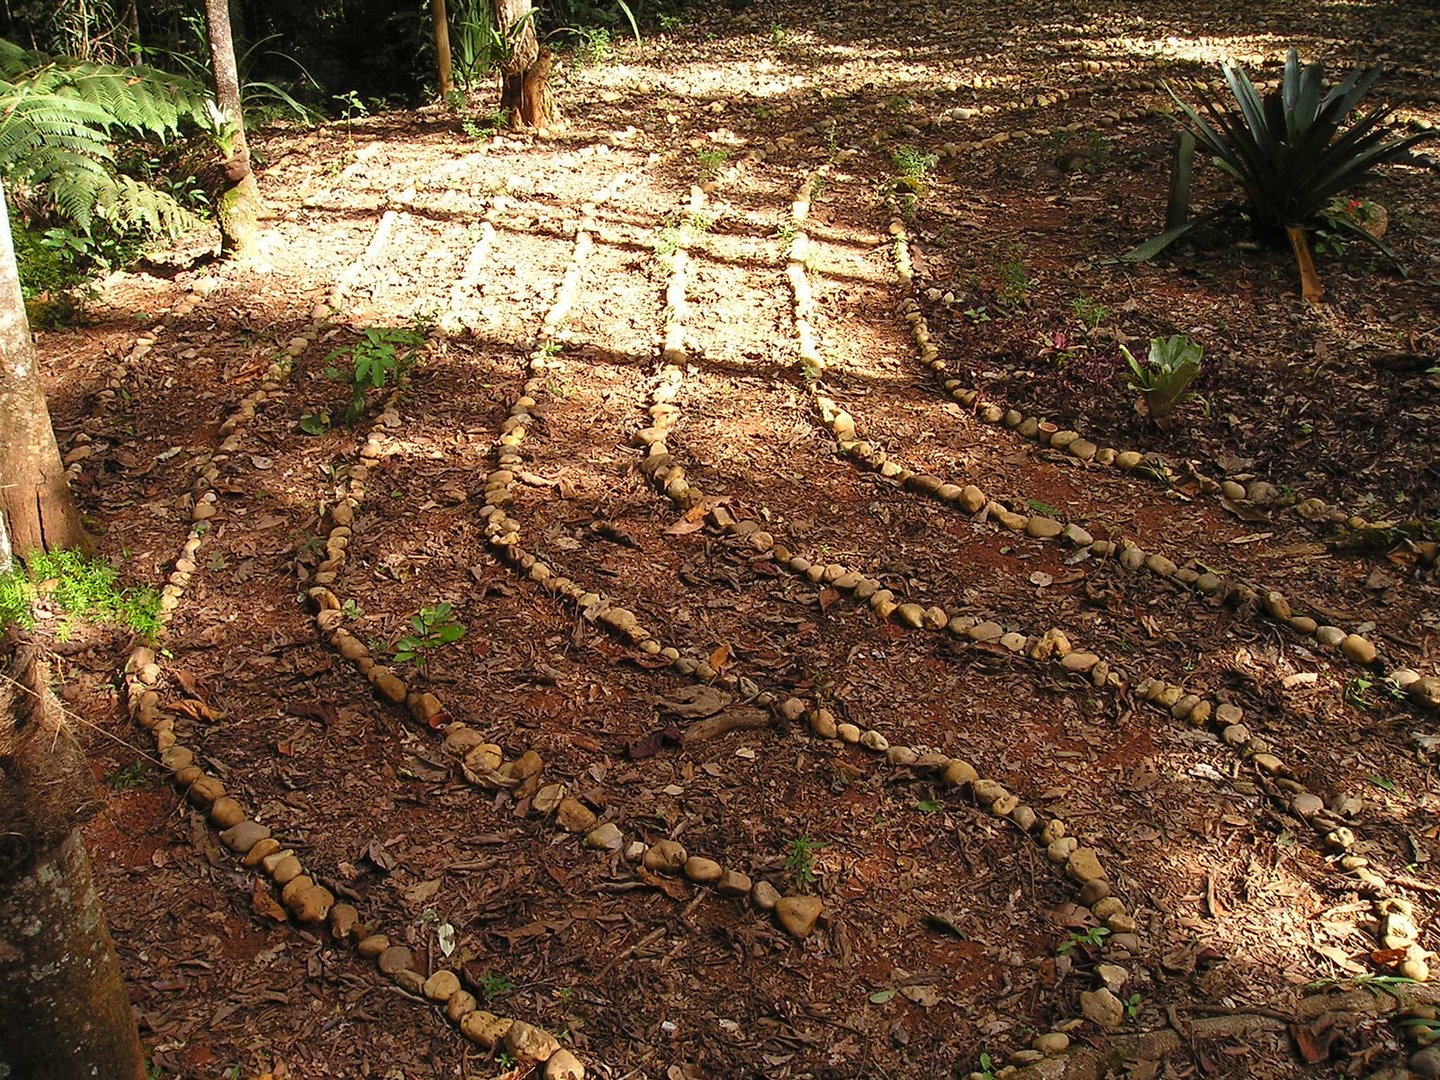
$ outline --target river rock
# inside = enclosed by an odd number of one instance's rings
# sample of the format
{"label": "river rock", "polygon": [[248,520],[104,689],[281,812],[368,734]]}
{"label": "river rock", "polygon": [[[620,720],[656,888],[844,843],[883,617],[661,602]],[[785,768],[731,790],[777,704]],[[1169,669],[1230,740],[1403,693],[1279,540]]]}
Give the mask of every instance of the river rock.
{"label": "river rock", "polygon": [[837,737],[837,726],[834,716],[827,708],[817,708],[811,712],[809,719],[809,725],[813,733],[823,738],[833,739]]}
{"label": "river rock", "polygon": [[698,856],[690,856],[683,865],[683,871],[686,877],[698,884],[713,884],[719,881],[724,872],[722,866],[716,861]]}
{"label": "river rock", "polygon": [[333,905],[329,915],[329,927],[331,935],[335,940],[343,942],[355,935],[360,926],[359,914],[356,908],[347,902]]}
{"label": "river rock", "polygon": [[585,843],[591,847],[611,851],[619,850],[623,843],[623,834],[617,825],[613,822],[604,822],[588,832],[585,838]]}
{"label": "river rock", "polygon": [[463,1017],[460,1027],[463,1035],[484,1048],[491,1049],[504,1038],[512,1023],[510,1019],[498,1017],[488,1011],[477,1009]]}
{"label": "river rock", "polygon": [[751,892],[753,886],[751,878],[747,875],[733,870],[725,870],[715,883],[716,891],[723,895],[735,897],[745,896]]}
{"label": "river rock", "polygon": [[775,908],[776,917],[782,927],[795,938],[803,940],[811,933],[824,909],[823,902],[816,896],[787,896],[780,899]]}
{"label": "river rock", "polygon": [[[961,787],[973,784],[979,779],[977,772],[969,762],[962,759],[950,759],[941,772],[941,780],[947,787]],[[988,800],[981,800],[992,802],[999,797],[998,793]]]}
{"label": "river rock", "polygon": [[1104,1030],[1113,1030],[1123,1023],[1125,1016],[1125,1005],[1106,986],[1092,991],[1082,991],[1080,995],[1082,1014]]}
{"label": "river rock", "polygon": [[462,989],[455,992],[446,1000],[446,1013],[451,1022],[460,1023],[464,1017],[478,1008],[478,1002],[474,995]]}
{"label": "river rock", "polygon": [[584,1080],[586,1073],[583,1064],[568,1049],[560,1048],[547,1060],[544,1076],[546,1080]]}
{"label": "river rock", "polygon": [[677,842],[669,839],[658,842],[647,849],[643,859],[643,866],[652,872],[678,872],[683,868],[688,858],[685,848]]}
{"label": "river rock", "polygon": [[254,821],[246,820],[223,831],[220,835],[222,842],[233,851],[243,854],[251,850],[260,840],[270,837],[272,831],[266,826]]}
{"label": "river rock", "polygon": [[507,1030],[504,1037],[505,1045],[519,1063],[530,1064],[548,1061],[560,1048],[557,1039],[542,1029],[521,1021],[514,1021]]}
{"label": "river rock", "polygon": [[1406,688],[1406,693],[1409,699],[1415,704],[1423,707],[1434,708],[1440,708],[1440,679],[1432,676],[1426,676],[1412,681]]}
{"label": "river rock", "polygon": [[758,910],[769,912],[775,909],[781,898],[777,890],[769,882],[762,880],[755,883],[751,893],[751,901]]}
{"label": "river rock", "polygon": [[363,959],[375,959],[391,947],[388,937],[382,934],[375,934],[364,938],[357,944],[357,952]]}
{"label": "river rock", "polygon": [[430,1000],[438,1002],[446,1002],[461,989],[458,977],[450,970],[442,969],[433,974],[423,982],[422,991],[423,995]]}
{"label": "river rock", "polygon": [[1072,877],[1081,884],[1104,877],[1104,870],[1093,848],[1077,848],[1066,861],[1066,873]]}
{"label": "river rock", "polygon": [[1365,666],[1372,664],[1376,660],[1377,654],[1376,646],[1367,639],[1357,634],[1348,634],[1340,643],[1341,652],[1354,663]]}
{"label": "river rock", "polygon": [[393,975],[402,970],[413,969],[414,963],[412,951],[407,947],[398,945],[391,945],[383,950],[376,959],[377,967],[382,974]]}
{"label": "river rock", "polygon": [[587,807],[574,797],[566,797],[560,803],[556,811],[557,824],[565,831],[574,834],[589,832],[595,828],[597,819],[595,814]]}

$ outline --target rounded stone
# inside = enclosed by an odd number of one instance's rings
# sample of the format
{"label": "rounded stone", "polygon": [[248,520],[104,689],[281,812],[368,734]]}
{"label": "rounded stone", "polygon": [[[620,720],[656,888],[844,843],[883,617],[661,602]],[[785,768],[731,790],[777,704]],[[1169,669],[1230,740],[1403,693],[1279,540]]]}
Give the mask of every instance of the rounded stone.
{"label": "rounded stone", "polygon": [[1037,1036],[1032,1042],[1032,1049],[1046,1056],[1059,1054],[1067,1051],[1070,1041],[1068,1035],[1062,1032],[1050,1032]]}
{"label": "rounded stone", "polygon": [[363,959],[375,959],[391,947],[388,937],[382,934],[376,934],[364,938],[357,944],[357,952]]}
{"label": "rounded stone", "polygon": [[1354,663],[1364,666],[1374,663],[1377,657],[1376,647],[1368,639],[1356,634],[1350,634],[1341,640],[1340,647],[1343,654]]}
{"label": "rounded stone", "polygon": [[683,865],[683,871],[686,877],[698,884],[713,884],[719,881],[724,872],[723,867],[716,861],[698,856],[690,856]]}
{"label": "rounded stone", "polygon": [[547,1060],[544,1074],[545,1080],[584,1080],[586,1073],[583,1064],[568,1049],[560,1048]]}
{"label": "rounded stone", "polygon": [[455,973],[449,970],[443,969],[436,972],[426,979],[422,987],[422,992],[426,998],[438,1002],[446,1002],[461,989],[459,980]]}
{"label": "rounded stone", "polygon": [[414,966],[413,954],[408,947],[397,945],[389,945],[376,956],[376,963],[379,971],[387,975],[393,975],[402,970],[413,970]]}
{"label": "rounded stone", "polygon": [[683,868],[688,858],[685,848],[677,842],[669,839],[658,842],[646,850],[643,860],[644,868],[652,872],[678,872]]}
{"label": "rounded stone", "polygon": [[313,885],[300,894],[291,909],[297,921],[307,924],[317,924],[325,921],[326,917],[333,909],[335,897],[329,890],[319,885]]}
{"label": "rounded stone", "polygon": [[604,850],[617,851],[623,843],[623,834],[617,825],[613,822],[605,822],[586,833],[585,842],[588,846]]}
{"label": "rounded stone", "polygon": [[751,892],[753,885],[751,878],[747,875],[734,870],[726,870],[715,883],[716,891],[723,895],[738,897],[747,895]]}
{"label": "rounded stone", "polygon": [[221,796],[211,805],[209,814],[211,822],[221,829],[227,829],[237,825],[244,821],[246,816],[244,810],[236,800],[228,796]]}
{"label": "rounded stone", "polygon": [[821,738],[833,739],[838,737],[837,724],[833,716],[829,710],[824,708],[818,708],[811,712],[809,719],[809,725],[813,733]]}
{"label": "rounded stone", "polygon": [[233,851],[243,854],[251,850],[255,844],[271,835],[271,830],[266,826],[255,821],[245,820],[223,831],[220,835],[221,841]]}
{"label": "rounded stone", "polygon": [[768,912],[775,909],[781,898],[777,890],[769,882],[762,880],[755,883],[751,892],[751,901],[758,910]]}
{"label": "rounded stone", "polygon": [[861,731],[858,726],[850,723],[842,723],[837,726],[837,733],[842,742],[853,745],[859,743],[861,738]]}
{"label": "rounded stone", "polygon": [[941,772],[941,781],[948,787],[961,787],[975,783],[978,778],[978,774],[971,764],[965,760],[956,758],[949,761]]}
{"label": "rounded stone", "polygon": [[458,990],[446,1000],[446,1015],[453,1022],[460,1023],[464,1017],[478,1008],[478,1002],[474,995],[464,990]]}
{"label": "rounded stone", "polygon": [[824,909],[823,902],[816,896],[787,896],[780,899],[775,908],[776,917],[782,927],[795,938],[803,940],[812,932]]}
{"label": "rounded stone", "polygon": [[298,858],[292,854],[286,854],[276,862],[268,874],[277,885],[285,885],[303,873],[303,868]]}

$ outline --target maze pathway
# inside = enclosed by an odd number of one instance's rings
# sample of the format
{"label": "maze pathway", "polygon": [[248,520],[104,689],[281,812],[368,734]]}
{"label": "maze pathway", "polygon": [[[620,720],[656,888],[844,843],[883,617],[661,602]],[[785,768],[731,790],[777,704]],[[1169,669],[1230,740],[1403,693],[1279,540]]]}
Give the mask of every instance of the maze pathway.
{"label": "maze pathway", "polygon": [[[317,164],[311,135],[276,156],[270,284],[254,291],[228,270],[179,285],[163,321],[126,342],[89,389],[56,397],[78,489],[132,573],[166,585],[167,634],[123,663],[124,738],[144,737],[173,786],[146,793],[147,822],[118,811],[96,838],[116,889],[152,873],[187,883],[169,918],[215,928],[200,941],[175,941],[157,915],[175,885],[115,918],[126,961],[163,967],[138,1004],[179,1070],[198,1045],[233,1062],[249,1043],[301,1074],[362,1075],[384,1056],[431,1075],[633,1075],[1101,1075],[1117,1058],[1214,1064],[1255,1054],[1257,1075],[1332,1075],[1333,1062],[1294,1058],[1333,981],[1403,986],[1423,1006],[1433,961],[1433,782],[1424,739],[1434,726],[1434,588],[1422,577],[1375,606],[1372,559],[1353,557],[1320,581],[1302,562],[1324,550],[1297,514],[1237,518],[1219,503],[1024,437],[947,379],[970,358],[931,338],[926,265],[958,259],[959,241],[885,190],[900,139],[945,163],[943,185],[963,192],[967,169],[1003,164],[1010,131],[1089,132],[1153,125],[1156,62],[1194,78],[1201,64],[1058,11],[1032,26],[988,5],[962,48],[897,44],[952,39],[954,13],[915,4],[893,17],[842,3],[840,15],[889,56],[883,69],[793,10],[772,28],[753,12],[686,31],[694,60],[575,71],[572,125],[544,142],[366,122],[343,132],[345,154]],[[327,374],[368,331],[418,327],[412,374],[370,397],[362,417],[307,433],[302,420],[343,409],[346,390]],[[1372,1014],[1345,1012],[1339,1044],[1397,1064],[1413,1046]],[[442,604],[465,633],[407,663],[394,643]],[[1293,618],[1313,612],[1373,647],[1323,642]],[[176,994],[225,1004],[206,1027]],[[1039,75],[1026,59],[1056,39],[1066,43]]]}

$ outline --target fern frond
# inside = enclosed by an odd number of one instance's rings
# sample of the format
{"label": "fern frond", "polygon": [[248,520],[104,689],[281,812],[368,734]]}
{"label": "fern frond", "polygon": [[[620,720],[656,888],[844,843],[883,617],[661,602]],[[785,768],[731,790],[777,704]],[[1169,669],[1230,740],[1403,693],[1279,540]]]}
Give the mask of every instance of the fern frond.
{"label": "fern frond", "polygon": [[187,123],[204,124],[208,92],[197,82],[146,66],[120,67],[40,54],[0,39],[0,178],[39,189],[57,211],[87,233],[99,218],[122,230],[138,229],[175,235],[198,221],[170,197],[123,175],[114,174],[107,164],[114,159],[109,143],[116,132],[160,140],[180,132]]}

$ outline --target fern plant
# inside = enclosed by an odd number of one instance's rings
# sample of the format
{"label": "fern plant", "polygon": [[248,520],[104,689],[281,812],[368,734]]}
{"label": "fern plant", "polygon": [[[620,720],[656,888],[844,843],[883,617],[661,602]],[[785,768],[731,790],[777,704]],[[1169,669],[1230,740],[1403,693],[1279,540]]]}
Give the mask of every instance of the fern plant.
{"label": "fern plant", "polygon": [[99,219],[120,230],[133,229],[175,235],[198,221],[171,197],[114,170],[112,139],[117,135],[163,140],[179,133],[187,123],[205,124],[207,93],[198,83],[147,67],[98,64],[28,51],[8,41],[0,40],[0,176],[12,191],[20,187],[41,195],[55,212],[88,234]]}

